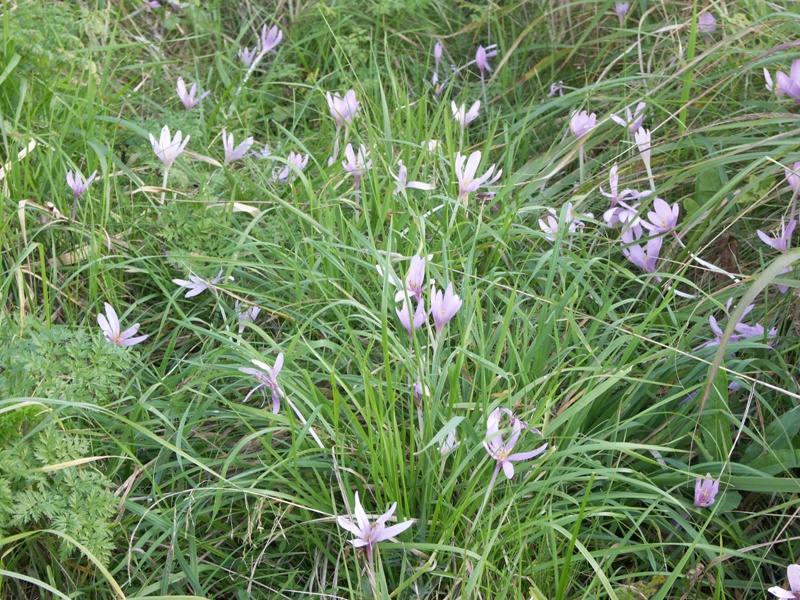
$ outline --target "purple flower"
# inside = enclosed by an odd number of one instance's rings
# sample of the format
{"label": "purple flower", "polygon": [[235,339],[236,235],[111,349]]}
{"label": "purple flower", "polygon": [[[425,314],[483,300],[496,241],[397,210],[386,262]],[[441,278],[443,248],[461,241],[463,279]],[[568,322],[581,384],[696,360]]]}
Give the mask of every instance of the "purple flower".
{"label": "purple flower", "polygon": [[[215,286],[223,280],[223,271],[221,268],[218,275],[210,281],[207,281],[197,276],[190,275],[188,280],[175,279],[171,280],[176,284],[189,290],[184,297],[187,298],[193,297],[198,295],[207,289],[215,290]],[[233,276],[228,276],[227,280],[233,280]]]}
{"label": "purple flower", "polygon": [[260,369],[255,369],[247,367],[240,367],[239,371],[256,377],[261,382],[248,393],[243,402],[247,402],[249,398],[256,390],[261,389],[265,400],[266,396],[263,389],[267,388],[271,391],[271,395],[273,404],[273,413],[276,414],[280,411],[281,402],[279,401],[284,394],[277,381],[277,378],[282,368],[284,360],[284,356],[281,351],[277,357],[273,367],[254,359],[250,361]]}
{"label": "purple flower", "polygon": [[777,84],[773,87],[773,81],[768,71],[764,68],[764,72],[767,90],[774,91],[777,97],[786,95],[794,99],[800,104],[800,58],[793,61],[788,75],[784,72],[778,71],[776,75]]}
{"label": "purple flower", "polygon": [[262,28],[260,39],[261,45],[261,52],[259,53],[265,54],[269,52],[274,52],[274,50],[283,38],[283,32],[276,26],[274,26],[268,30],[265,23]]}
{"label": "purple flower", "polygon": [[595,113],[590,114],[585,111],[581,111],[573,114],[570,121],[570,128],[573,134],[579,139],[583,138],[588,132],[596,126],[597,117]]}
{"label": "purple flower", "polygon": [[[483,444],[490,456],[497,461],[494,477],[501,468],[508,480],[514,477],[514,467],[513,462],[523,461],[532,459],[541,454],[548,448],[547,442],[530,452],[511,453],[519,440],[521,433],[528,428],[528,424],[516,418],[510,410],[502,408],[496,408],[487,419],[487,434]],[[499,426],[503,414],[507,414],[511,422],[511,436],[505,443],[500,431]],[[532,432],[542,435],[538,429],[531,428]]]}
{"label": "purple flower", "polygon": [[226,164],[229,164],[244,157],[254,142],[254,138],[252,136],[247,138],[242,142],[238,146],[234,147],[234,139],[233,134],[227,134],[225,128],[222,129],[222,139],[224,148]]}
{"label": "purple flower", "polygon": [[645,272],[651,274],[656,272],[656,266],[659,256],[662,244],[662,237],[656,237],[654,238],[649,238],[644,249],[640,244],[634,244],[622,249],[622,251],[626,258]]}
{"label": "purple flower", "polygon": [[420,303],[422,299],[422,294],[425,289],[425,277],[426,263],[429,257],[424,258],[417,255],[410,258],[412,259],[406,276],[404,289],[399,290],[395,296],[395,301],[398,302],[405,299],[407,294],[409,299],[414,299]]}
{"label": "purple flower", "polygon": [[409,307],[409,302],[404,299],[401,309],[396,309],[396,312],[403,326],[411,337],[413,335],[413,331],[418,330],[423,324],[427,317],[427,312],[422,301],[418,301],[416,311],[413,316],[413,322]]}
{"label": "purple flower", "polygon": [[623,22],[630,9],[630,2],[615,2],[614,6],[614,10],[618,17],[621,23]]}
{"label": "purple flower", "polygon": [[648,212],[648,217],[649,221],[642,221],[642,226],[650,231],[652,235],[660,233],[668,232],[676,227],[679,213],[679,207],[677,203],[671,206],[667,202],[660,198],[655,198],[653,202],[653,211]]}
{"label": "purple flower", "polygon": [[627,128],[632,136],[636,134],[639,130],[642,124],[644,116],[644,111],[646,107],[646,102],[639,102],[632,113],[630,107],[625,108],[626,115],[625,119],[613,113],[610,118],[616,123]]}
{"label": "purple flower", "polygon": [[695,483],[694,498],[694,506],[706,508],[714,504],[716,496],[719,490],[720,482],[712,478],[709,472],[705,478],[697,478]]}
{"label": "purple flower", "polygon": [[496,166],[494,163],[482,176],[476,178],[476,173],[481,161],[482,154],[479,150],[469,155],[469,159],[464,155],[456,154],[455,168],[456,176],[459,183],[459,198],[464,206],[466,206],[469,193],[477,191],[481,187],[486,187],[497,181],[502,174],[502,169],[498,170],[492,179],[491,177],[495,170]]}
{"label": "purple flower", "polygon": [[197,105],[202,100],[209,95],[210,91],[203,93],[199,98],[195,98],[197,87],[196,83],[192,84],[191,88],[188,92],[184,81],[182,77],[179,77],[177,81],[177,93],[186,110],[190,109]]}
{"label": "purple flower", "polygon": [[[764,327],[760,324],[752,325],[739,321],[734,327],[735,333],[730,337],[730,342],[734,343],[745,339],[757,337],[764,337],[765,333]],[[709,315],[709,325],[715,337],[708,341],[701,344],[694,349],[696,350],[719,345],[723,336],[723,330],[718,324],[713,315]],[[746,307],[742,315],[741,319],[748,315],[753,309],[755,305],[751,304]],[[777,329],[773,328],[766,333],[767,337],[775,337],[777,334]],[[733,299],[731,298],[726,303],[726,312],[730,312],[731,305]]]}
{"label": "purple flower", "polygon": [[715,32],[717,28],[717,23],[716,19],[712,13],[708,12],[701,15],[698,19],[698,23],[697,30],[701,33],[707,34],[707,35]]}
{"label": "purple flower", "polygon": [[548,98],[553,98],[557,93],[559,96],[563,96],[564,85],[562,81],[560,81],[555,83],[551,84],[550,90],[548,94]]}
{"label": "purple flower", "polygon": [[437,69],[439,65],[443,54],[443,46],[441,42],[437,42],[434,47],[434,55],[435,65]]}
{"label": "purple flower", "polygon": [[455,119],[459,124],[462,130],[479,116],[480,101],[476,101],[467,112],[466,105],[457,106],[454,100],[451,104],[451,109]]}
{"label": "purple flower", "polygon": [[756,230],[759,237],[764,243],[778,251],[784,253],[788,251],[789,249],[792,234],[797,224],[797,220],[791,220],[787,228],[786,225],[782,217],[782,226],[781,235],[778,237],[773,239],[761,230]]}
{"label": "purple flower", "polygon": [[239,49],[237,54],[240,58],[242,62],[243,66],[249,68],[253,63],[255,58],[258,53],[258,45],[251,50],[247,47]]}
{"label": "purple flower", "polygon": [[392,517],[397,507],[397,503],[393,503],[389,510],[378,518],[375,522],[371,523],[360,502],[358,491],[355,496],[355,519],[344,516],[337,517],[338,524],[344,529],[356,536],[350,543],[357,548],[365,548],[369,565],[374,565],[374,546],[382,541],[391,539],[411,527],[413,520],[408,520],[388,527],[384,525]]}
{"label": "purple flower", "polygon": [[80,172],[76,170],[73,175],[73,171],[67,171],[66,180],[69,186],[73,190],[74,198],[77,199],[82,195],[83,195],[89,186],[95,179],[97,175],[97,171],[96,169],[86,181],[84,179]]}
{"label": "purple flower", "polygon": [[430,398],[430,389],[419,380],[417,380],[413,386],[413,395],[415,403],[420,404],[423,398]]}
{"label": "purple flower", "polygon": [[[555,241],[558,230],[558,224],[559,214],[552,208],[546,209],[550,214],[543,219],[539,219],[540,228],[546,233],[545,238],[551,241]],[[578,228],[584,227],[584,223],[574,217],[572,203],[568,202],[566,208],[565,223],[568,227],[569,233],[575,233]],[[585,215],[589,218],[594,218],[590,212]]]}
{"label": "purple flower", "polygon": [[445,439],[438,448],[442,456],[446,455],[452,451],[460,445],[460,442],[456,440],[455,430],[449,432]]}
{"label": "purple flower", "polygon": [[164,164],[166,169],[170,168],[176,157],[182,153],[190,138],[188,134],[181,144],[182,134],[180,130],[176,132],[174,139],[171,137],[169,128],[166,124],[161,130],[160,139],[157,141],[154,136],[150,133],[150,139],[153,149],[157,156]]}
{"label": "purple flower", "polygon": [[478,49],[476,53],[475,63],[483,77],[484,71],[489,70],[491,73],[492,69],[488,62],[488,57],[496,55],[496,51],[487,53],[486,49],[481,45]]}
{"label": "purple flower", "polygon": [[453,292],[452,283],[448,283],[447,287],[443,293],[432,285],[431,310],[437,332],[440,336],[445,326],[455,315],[462,306],[462,300]]}
{"label": "purple flower", "polygon": [[777,586],[771,587],[767,591],[777,598],[795,600],[800,600],[800,565],[792,564],[787,568],[787,577],[791,592]]}
{"label": "purple flower", "polygon": [[441,146],[441,142],[437,140],[433,139],[429,139],[420,143],[421,147],[427,149],[427,151],[432,153],[437,151]]}
{"label": "purple flower", "polygon": [[650,194],[650,191],[640,192],[628,189],[619,192],[618,185],[617,164],[610,169],[609,179],[610,193],[606,193],[600,188],[600,193],[611,200],[611,208],[604,213],[603,218],[608,227],[612,227],[619,223],[623,226],[622,239],[625,243],[629,243],[643,235],[641,220],[638,216],[638,204],[631,206],[624,201],[629,198],[637,200]]}
{"label": "purple flower", "polygon": [[345,123],[349,126],[358,113],[360,106],[356,98],[355,91],[351,89],[346,92],[343,99],[338,92],[332,96],[329,91],[326,95],[326,98],[329,109],[336,123],[337,127],[341,127]]}
{"label": "purple flower", "polygon": [[611,207],[613,208],[619,203],[628,199],[637,200],[650,194],[650,191],[639,192],[631,189],[626,189],[619,193],[618,186],[619,181],[618,172],[618,168],[615,163],[610,170],[609,175],[609,183],[610,193],[606,193],[600,187],[600,193],[611,200]]}
{"label": "purple flower", "polygon": [[787,182],[790,186],[794,194],[798,194],[800,191],[800,162],[797,162],[792,165],[791,169],[787,167],[785,170],[785,175]]}
{"label": "purple flower", "polygon": [[431,184],[417,181],[407,181],[408,174],[407,173],[407,167],[403,164],[402,160],[399,160],[399,171],[398,175],[391,174],[393,178],[398,182],[393,193],[396,195],[402,193],[407,189],[431,190],[435,187]]}
{"label": "purple flower", "polygon": [[136,323],[124,332],[120,332],[121,328],[117,314],[110,304],[104,303],[106,315],[98,314],[98,323],[107,341],[118,346],[133,346],[147,339],[148,335],[134,337],[138,331],[140,324]]}
{"label": "purple flower", "polygon": [[260,150],[254,150],[250,152],[251,156],[255,158],[264,160],[270,158],[272,155],[272,151],[269,145],[265,143],[263,148]]}
{"label": "purple flower", "polygon": [[260,307],[253,305],[244,310],[240,310],[239,301],[236,299],[235,308],[239,320],[238,331],[241,336],[245,328],[245,323],[250,322],[254,322],[260,312]]}
{"label": "purple flower", "polygon": [[302,172],[305,168],[309,160],[309,155],[304,155],[290,151],[290,152],[287,158],[288,164],[277,170],[276,176],[278,180],[287,183],[294,179],[296,175],[292,169],[291,166]]}
{"label": "purple flower", "polygon": [[371,160],[368,159],[369,153],[366,147],[362,144],[359,148],[357,154],[349,142],[344,151],[346,160],[341,162],[346,172],[350,174],[354,177],[354,186],[356,190],[360,189],[360,184],[361,178],[368,168],[372,166]]}

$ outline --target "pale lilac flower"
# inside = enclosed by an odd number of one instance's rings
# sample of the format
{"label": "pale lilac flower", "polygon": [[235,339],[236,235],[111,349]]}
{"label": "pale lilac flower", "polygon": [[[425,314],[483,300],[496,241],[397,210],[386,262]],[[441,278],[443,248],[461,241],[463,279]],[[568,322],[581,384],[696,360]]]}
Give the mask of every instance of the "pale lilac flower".
{"label": "pale lilac flower", "polygon": [[294,166],[298,170],[302,172],[305,168],[309,160],[309,155],[304,155],[290,151],[287,160],[289,164],[285,165],[277,171],[277,179],[285,183],[287,183],[294,179],[296,175],[290,166]]}
{"label": "pale lilac flower", "polygon": [[388,527],[384,525],[392,517],[397,507],[397,503],[393,503],[389,510],[378,518],[375,522],[371,523],[360,502],[358,492],[355,492],[355,507],[354,511],[355,519],[344,516],[337,517],[338,524],[344,529],[357,537],[349,542],[356,548],[365,548],[369,566],[374,567],[374,546],[380,542],[395,537],[412,526],[414,520],[408,520]]}
{"label": "pale lilac flower", "polygon": [[550,90],[548,94],[548,98],[552,98],[557,94],[562,97],[563,95],[564,86],[562,81],[551,84]]}
{"label": "pale lilac flower", "polygon": [[87,189],[95,179],[97,175],[97,169],[92,173],[89,178],[85,180],[80,172],[76,170],[73,175],[73,171],[67,171],[66,180],[74,195],[74,198],[77,199],[84,194]]}
{"label": "pale lilac flower", "polygon": [[784,253],[789,250],[792,234],[797,224],[797,220],[790,220],[788,227],[787,227],[782,217],[782,226],[781,235],[773,239],[761,230],[757,230],[757,234],[762,241],[766,244],[779,252]]}
{"label": "pale lilac flower", "polygon": [[581,111],[573,114],[570,121],[570,128],[573,134],[579,139],[583,138],[588,132],[596,126],[597,117],[595,113],[590,114],[586,111]]}
{"label": "pale lilac flower", "polygon": [[[558,230],[559,220],[559,213],[552,208],[546,209],[550,214],[544,219],[539,219],[540,228],[546,233],[545,238],[551,241],[555,241]],[[566,206],[565,225],[568,226],[569,233],[575,233],[579,228],[583,228],[585,224],[576,218],[573,212],[572,202],[568,202]],[[592,212],[585,215],[589,218],[593,218]]]}
{"label": "pale lilac flower", "polygon": [[434,47],[434,53],[435,65],[437,69],[439,65],[443,54],[443,46],[441,42],[437,42]]}
{"label": "pale lilac flower", "polygon": [[[511,453],[519,440],[521,433],[528,428],[528,424],[516,418],[510,410],[497,408],[487,417],[487,434],[483,444],[490,456],[498,462],[492,480],[492,482],[501,468],[508,480],[515,475],[514,462],[530,460],[542,454],[548,447],[547,442],[530,452]],[[508,415],[511,422],[511,434],[508,441],[504,442],[499,426],[503,413]],[[532,432],[542,435],[538,429],[531,428]]]}
{"label": "pale lilac flower", "polygon": [[396,309],[396,312],[403,326],[411,337],[413,335],[413,331],[418,330],[423,324],[427,318],[427,312],[422,301],[418,301],[416,311],[412,318],[409,307],[409,302],[404,299],[401,309]]}
{"label": "pale lilac flower", "polygon": [[708,35],[715,32],[717,28],[717,23],[716,19],[712,13],[708,12],[701,15],[698,19],[698,23],[697,30],[701,33]]}
{"label": "pale lilac flower", "polygon": [[613,209],[618,203],[628,200],[626,199],[638,200],[650,194],[650,191],[639,192],[631,189],[625,189],[619,192],[618,187],[619,180],[617,163],[615,163],[610,170],[609,175],[609,181],[610,193],[605,192],[600,187],[600,193],[611,200],[611,206]]}
{"label": "pale lilac flower", "polygon": [[274,26],[268,30],[265,23],[262,28],[260,39],[261,45],[260,53],[265,54],[269,52],[274,52],[274,50],[283,38],[283,32],[276,26]]}
{"label": "pale lilac flower", "polygon": [[456,176],[459,183],[459,198],[464,206],[466,206],[469,193],[477,191],[481,187],[486,187],[497,181],[502,174],[502,169],[498,170],[491,179],[497,165],[493,164],[482,176],[476,178],[476,173],[481,161],[482,154],[479,150],[469,155],[468,160],[466,156],[459,153],[456,155],[455,168]]}
{"label": "pale lilac flower", "polygon": [[773,86],[773,82],[767,70],[764,68],[764,72],[768,90],[774,91],[777,97],[786,95],[794,99],[800,104],[800,58],[793,61],[788,76],[785,72],[779,71],[776,74],[776,85]]}
{"label": "pale lilac flower", "polygon": [[188,134],[181,144],[182,134],[180,130],[176,132],[174,139],[171,137],[169,128],[166,124],[161,130],[160,139],[157,141],[154,136],[150,133],[150,140],[154,151],[157,156],[164,164],[166,169],[169,169],[177,156],[183,152],[190,138]]}
{"label": "pale lilac flower", "polygon": [[331,96],[329,91],[326,95],[327,103],[332,116],[336,123],[337,127],[341,127],[343,124],[350,125],[359,111],[360,105],[356,98],[355,91],[351,89],[346,92],[343,99],[338,92]]}
{"label": "pale lilac flower", "polygon": [[[223,279],[223,271],[221,268],[218,275],[210,281],[205,280],[197,276],[190,275],[188,280],[175,279],[171,280],[176,284],[189,290],[184,297],[188,298],[196,296],[208,289],[216,290],[216,285],[220,283]],[[227,276],[226,280],[234,280],[233,276]]]}
{"label": "pale lilac flower", "polygon": [[451,104],[451,109],[455,119],[459,124],[462,130],[479,116],[480,101],[476,101],[467,112],[466,105],[457,106],[454,100]]}
{"label": "pale lilac flower", "polygon": [[432,153],[437,151],[441,146],[441,142],[437,140],[432,139],[421,142],[421,147],[426,149]]}
{"label": "pale lilac flower", "polygon": [[631,6],[629,2],[615,2],[614,6],[614,10],[618,17],[621,23],[623,22],[626,16],[629,11]]}
{"label": "pale lilac flower", "polygon": [[771,587],[767,591],[777,598],[793,600],[800,600],[800,565],[792,564],[787,568],[787,577],[791,592],[777,586]]}
{"label": "pale lilac flower", "polygon": [[648,176],[650,173],[650,164],[651,134],[649,130],[639,128],[634,135],[634,139],[640,152],[640,154],[648,172]]}
{"label": "pale lilac flower", "polygon": [[143,1],[148,7],[152,9],[159,8],[161,7],[161,3],[156,0],[143,0]]}
{"label": "pale lilac flower", "polygon": [[795,162],[791,168],[785,168],[785,175],[787,182],[792,190],[794,194],[800,193],[800,162]]}
{"label": "pale lilac flower", "polygon": [[260,150],[254,150],[250,153],[254,158],[261,159],[269,159],[272,155],[272,151],[269,145],[265,143],[263,148]]}
{"label": "pale lilac flower", "polygon": [[431,310],[437,332],[440,336],[447,323],[452,319],[461,307],[463,302],[453,291],[452,287],[452,283],[448,283],[447,287],[443,293],[432,285]]}
{"label": "pale lilac flower", "polygon": [[645,248],[638,244],[634,244],[622,249],[622,251],[626,258],[645,272],[652,274],[656,272],[656,267],[663,241],[661,237],[648,238]]}
{"label": "pale lilac flower", "polygon": [[244,157],[254,142],[254,138],[252,136],[247,138],[242,142],[238,146],[234,147],[234,139],[233,134],[227,134],[225,128],[222,129],[222,138],[225,154],[225,160],[226,164],[229,164]]}
{"label": "pale lilac flower", "polygon": [[256,46],[251,49],[245,47],[239,49],[237,54],[240,58],[244,67],[251,67],[258,52],[258,46]]}
{"label": "pale lilac flower", "polygon": [[622,240],[627,243],[640,238],[643,234],[641,220],[638,216],[638,204],[630,205],[625,202],[628,198],[637,200],[650,194],[650,191],[640,192],[628,189],[619,192],[618,185],[617,165],[615,164],[610,171],[609,177],[610,193],[606,193],[600,188],[600,193],[611,200],[611,207],[604,213],[603,218],[608,227],[612,227],[618,224],[622,224]]}
{"label": "pale lilac flower", "polygon": [[250,322],[254,322],[260,312],[260,307],[253,305],[244,310],[240,310],[240,305],[237,299],[235,303],[235,308],[239,322],[238,329],[239,334],[241,335],[246,327],[245,323]]}
{"label": "pale lilac flower", "polygon": [[443,456],[448,454],[460,445],[460,441],[456,441],[455,430],[449,432],[442,444],[438,447],[440,452]]}
{"label": "pale lilac flower", "polygon": [[[724,333],[723,329],[719,325],[713,314],[709,316],[709,325],[714,335],[714,338],[695,347],[694,349],[697,350],[718,345],[720,344]],[[745,309],[741,318],[743,319],[754,308],[755,304],[750,304]],[[733,343],[740,341],[743,337],[734,333],[730,338],[730,342]],[[725,311],[729,313],[733,299],[730,297],[726,303]]]}
{"label": "pale lilac flower", "polygon": [[250,361],[260,369],[255,369],[247,367],[240,367],[238,371],[254,376],[260,381],[259,385],[252,389],[246,396],[243,402],[247,402],[250,396],[258,389],[262,389],[262,395],[266,398],[263,388],[267,388],[271,391],[271,395],[273,404],[273,413],[276,414],[280,411],[281,402],[281,398],[284,394],[277,381],[277,378],[282,368],[284,360],[284,356],[281,351],[277,357],[273,367],[254,359]]}
{"label": "pale lilac flower", "polygon": [[[750,325],[740,322],[735,326],[735,330],[739,333],[739,339],[762,338],[765,336],[765,329],[763,325],[759,323],[754,325]],[[766,332],[766,337],[772,338],[777,336],[777,329],[773,327],[773,328]]]}
{"label": "pale lilac flower", "polygon": [[484,71],[489,70],[491,73],[492,69],[488,62],[488,57],[496,55],[496,51],[487,53],[486,49],[481,45],[478,49],[476,53],[475,63],[483,78]]}
{"label": "pale lilac flower", "polygon": [[430,390],[427,385],[424,385],[421,380],[417,380],[413,386],[413,395],[415,403],[420,404],[423,398],[430,398]]}
{"label": "pale lilac flower", "polygon": [[426,288],[425,283],[425,276],[426,264],[430,257],[423,257],[416,255],[411,258],[411,262],[405,280],[405,284],[402,289],[397,292],[395,296],[395,301],[399,302],[407,297],[421,303],[423,293]]}
{"label": "pale lilac flower", "polygon": [[653,211],[649,211],[647,216],[650,221],[642,221],[642,226],[650,231],[651,235],[668,232],[676,227],[679,214],[679,205],[676,203],[671,206],[663,199],[656,197],[653,202]]}
{"label": "pale lilac flower", "polygon": [[435,187],[431,184],[417,181],[407,181],[408,174],[407,172],[407,168],[401,160],[399,160],[399,171],[398,175],[391,174],[393,178],[398,182],[393,193],[396,195],[408,189],[431,190]]}
{"label": "pale lilac flower", "polygon": [[207,96],[209,95],[210,91],[203,93],[199,98],[195,98],[197,87],[196,83],[192,84],[191,88],[187,93],[187,88],[182,77],[179,77],[177,81],[177,93],[186,110],[193,108],[195,106]]}
{"label": "pale lilac flower", "polygon": [[627,128],[632,136],[639,130],[642,124],[644,116],[644,111],[646,107],[646,102],[639,102],[632,113],[630,106],[625,108],[626,116],[624,119],[616,114],[612,114],[610,118],[616,123]]}
{"label": "pale lilac flower", "polygon": [[138,331],[140,324],[136,323],[125,331],[121,333],[121,326],[117,315],[112,306],[108,303],[104,303],[106,315],[98,314],[98,323],[107,341],[114,344],[119,347],[124,346],[133,346],[147,339],[148,335],[134,337]]}
{"label": "pale lilac flower", "polygon": [[720,482],[712,478],[708,472],[705,478],[697,478],[695,483],[694,498],[694,506],[706,508],[713,505],[717,494],[719,490]]}
{"label": "pale lilac flower", "polygon": [[354,186],[357,191],[360,187],[360,182],[363,175],[372,165],[367,148],[362,143],[357,153],[353,149],[352,144],[348,143],[344,151],[346,160],[341,162],[346,172],[350,174],[354,177]]}

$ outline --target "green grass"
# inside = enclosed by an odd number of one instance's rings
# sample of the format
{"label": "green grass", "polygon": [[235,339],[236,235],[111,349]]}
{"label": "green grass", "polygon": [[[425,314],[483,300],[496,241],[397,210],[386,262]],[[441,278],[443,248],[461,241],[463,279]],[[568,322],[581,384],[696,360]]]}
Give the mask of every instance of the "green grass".
{"label": "green grass", "polygon": [[[800,558],[797,272],[779,273],[799,252],[780,254],[758,240],[756,229],[776,233],[793,197],[782,170],[798,159],[797,103],[764,90],[763,69],[789,71],[798,22],[790,3],[635,4],[622,26],[608,2],[510,2],[484,6],[435,0],[281,3],[184,2],[150,11],[142,1],[2,3],[3,47],[0,47],[0,597],[13,598],[333,598],[715,599],[766,597],[766,587],[786,584],[786,567]],[[659,282],[625,259],[617,231],[606,227],[608,170],[619,165],[620,188],[649,189],[648,176],[630,135],[607,117],[644,98],[657,196],[681,206],[658,263]],[[452,285],[464,304],[438,341],[431,320],[410,339],[396,316],[391,272],[403,279],[412,255],[431,255],[426,278]],[[505,407],[543,433],[524,432],[515,450],[549,449],[490,486],[495,463],[482,444],[491,410]],[[380,542],[373,572],[335,519],[352,509],[357,490],[367,514],[377,517],[397,502],[396,520],[415,520],[395,541]],[[491,198],[472,195],[460,206],[454,167],[456,153],[483,152],[480,175],[493,163],[504,170]],[[238,370],[285,355],[278,380],[286,396],[275,415],[258,391],[242,402],[257,381]],[[762,337],[694,350],[712,336],[710,314],[725,328],[752,302],[744,322],[778,329],[775,340]],[[479,44],[497,43],[485,104],[462,134],[449,105],[485,100],[473,58]],[[150,338],[132,349],[107,345],[96,322],[104,302],[114,305],[125,328],[137,322]],[[254,45],[263,23],[280,26],[286,38],[245,83],[237,49]],[[331,166],[337,132],[324,93],[356,90],[361,110]],[[163,166],[148,142],[165,125],[192,137],[171,168],[162,204]],[[220,131],[270,144],[275,157],[224,164]],[[538,227],[548,208],[593,214],[575,234],[561,229],[554,243]],[[346,141],[370,148],[371,165],[357,193],[340,155]],[[693,507],[694,479],[707,473],[721,480],[721,490],[711,508]],[[576,110],[596,112],[599,123],[579,148],[567,124]],[[399,159],[434,190],[393,194]],[[229,279],[191,299],[171,280],[192,275]],[[290,151],[311,155],[305,171],[290,184],[274,182]],[[178,75],[211,95],[186,112],[174,93]],[[428,88],[436,40],[446,45],[440,75],[448,83],[438,101]],[[99,177],[76,203],[64,180],[68,169]],[[711,8],[719,29],[708,40],[692,25],[692,16]],[[240,335],[235,301],[262,310]],[[461,444],[443,457],[438,448],[451,430]],[[415,401],[412,388],[419,379],[431,390]],[[552,83],[563,81],[563,94],[547,98]],[[432,154],[420,146],[431,138],[442,145]]]}

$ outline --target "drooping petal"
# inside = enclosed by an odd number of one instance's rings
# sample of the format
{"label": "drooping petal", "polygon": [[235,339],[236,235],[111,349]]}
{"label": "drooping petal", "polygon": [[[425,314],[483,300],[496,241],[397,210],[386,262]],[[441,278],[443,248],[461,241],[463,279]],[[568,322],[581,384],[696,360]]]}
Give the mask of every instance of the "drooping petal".
{"label": "drooping petal", "polygon": [[408,520],[385,528],[377,537],[376,542],[387,540],[398,535],[409,528],[413,525],[413,520]]}

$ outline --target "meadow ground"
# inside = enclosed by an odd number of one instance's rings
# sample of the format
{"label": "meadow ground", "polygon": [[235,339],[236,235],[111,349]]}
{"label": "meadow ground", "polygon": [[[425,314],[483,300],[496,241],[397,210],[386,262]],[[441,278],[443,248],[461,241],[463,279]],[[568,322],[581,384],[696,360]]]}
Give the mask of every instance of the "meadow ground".
{"label": "meadow ground", "polygon": [[738,599],[800,596],[800,438],[798,250],[792,249],[800,175],[800,21],[793,2],[517,1],[480,4],[447,0],[206,1],[4,0],[0,72],[0,598],[333,598]]}

